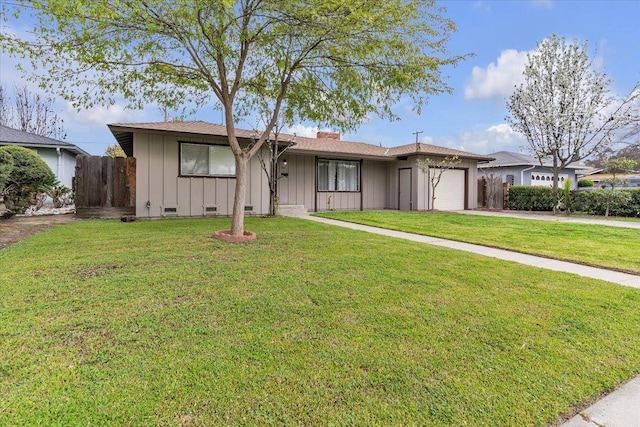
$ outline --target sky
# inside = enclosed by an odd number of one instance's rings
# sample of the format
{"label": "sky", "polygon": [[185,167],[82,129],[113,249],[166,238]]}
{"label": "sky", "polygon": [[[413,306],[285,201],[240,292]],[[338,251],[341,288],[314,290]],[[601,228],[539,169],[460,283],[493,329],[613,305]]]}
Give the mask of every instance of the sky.
{"label": "sky", "polygon": [[[640,1],[576,1],[565,0],[471,1],[438,1],[446,10],[443,15],[453,20],[458,30],[449,40],[448,49],[451,55],[474,54],[456,66],[442,70],[446,83],[453,89],[453,93],[433,96],[418,116],[409,103],[401,102],[392,108],[401,120],[391,122],[373,117],[354,133],[342,135],[342,140],[363,142],[390,147],[416,142],[416,131],[421,142],[482,154],[500,151],[527,152],[527,142],[506,124],[506,102],[513,89],[521,80],[527,53],[535,51],[537,42],[554,33],[569,40],[587,41],[589,53],[599,71],[606,73],[613,82],[611,89],[617,95],[626,95],[640,78]],[[103,155],[106,147],[117,143],[107,127],[108,123],[163,121],[163,112],[151,105],[140,111],[128,110],[117,104],[109,108],[97,107],[79,112],[63,101],[54,101],[54,110],[63,118],[67,141],[94,155]],[[14,67],[19,60],[0,50],[0,85],[10,92],[14,86],[26,85],[34,93],[39,92],[38,88],[26,80]],[[221,123],[221,113],[210,108],[203,108],[186,119]],[[297,123],[287,130],[298,135],[314,137],[318,127],[313,123]],[[30,23],[13,20],[5,23],[5,28],[20,34]],[[236,124],[239,128],[252,129],[253,124],[242,122]]]}

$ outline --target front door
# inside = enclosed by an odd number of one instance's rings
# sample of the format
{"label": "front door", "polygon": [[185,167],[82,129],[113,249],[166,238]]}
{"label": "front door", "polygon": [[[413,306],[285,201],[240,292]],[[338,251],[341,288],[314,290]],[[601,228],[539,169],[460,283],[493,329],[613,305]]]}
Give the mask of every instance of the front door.
{"label": "front door", "polygon": [[411,192],[412,188],[411,184],[412,174],[412,168],[404,168],[399,170],[399,188],[398,199],[399,203],[398,206],[399,210],[407,211],[412,210],[412,199]]}

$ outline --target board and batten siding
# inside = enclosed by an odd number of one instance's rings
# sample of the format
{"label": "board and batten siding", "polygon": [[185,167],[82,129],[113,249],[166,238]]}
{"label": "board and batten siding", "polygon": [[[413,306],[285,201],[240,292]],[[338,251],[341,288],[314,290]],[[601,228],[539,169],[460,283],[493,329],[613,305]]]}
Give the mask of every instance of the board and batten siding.
{"label": "board and batten siding", "polygon": [[[134,133],[133,155],[137,160],[136,203],[136,217],[152,217],[173,216],[194,217],[208,215],[232,215],[232,210],[236,178],[197,177],[179,177],[180,168],[179,153],[179,142],[210,143],[221,142],[204,138],[194,138],[155,134]],[[267,180],[258,160],[255,156],[250,162],[248,170],[245,206],[251,206],[253,210],[247,210],[246,214],[268,214],[269,193]],[[175,208],[175,212],[166,212],[167,207],[170,211]]]}
{"label": "board and batten siding", "polygon": [[390,184],[389,177],[390,173],[389,166],[390,162],[383,162],[368,160],[363,160],[361,169],[362,177],[363,205],[363,209],[367,210],[386,209],[391,208],[388,188]]}
{"label": "board and batten siding", "polygon": [[[477,205],[477,160],[461,159],[454,169],[459,170],[465,170],[465,178],[466,176],[465,189],[466,196],[465,203],[465,209],[475,209]],[[421,169],[416,166],[417,190],[417,197],[418,202],[417,207],[418,210],[429,210],[431,201],[431,184],[426,174]],[[434,158],[436,162],[441,160],[438,158]],[[447,170],[442,173],[446,174]],[[436,207],[437,209],[437,200]]]}
{"label": "board and batten siding", "polygon": [[[285,154],[279,159],[279,173],[285,172],[289,174],[278,181],[278,194],[280,205],[304,205],[307,211],[347,210],[376,209],[383,209],[388,208],[388,162],[381,162],[370,160],[363,160],[361,164],[361,192],[316,192],[316,175],[317,161],[315,156],[292,154]],[[284,159],[288,160],[285,170],[282,165]]]}
{"label": "board and batten siding", "polygon": [[338,210],[384,209],[388,207],[388,175],[387,162],[380,162],[366,159],[361,162],[361,191],[355,192],[318,192],[317,195],[318,204],[317,211]]}
{"label": "board and batten siding", "polygon": [[[416,161],[418,157],[414,156],[410,156],[405,160],[399,160],[389,165],[389,188],[388,193],[390,209],[398,209],[399,173],[400,169],[408,168],[412,169],[411,197],[412,205],[414,210],[428,210],[428,205],[430,202],[430,184],[426,176],[418,166]],[[477,206],[477,161],[473,160],[464,159],[455,167],[458,169],[464,169],[466,172],[466,209],[475,209]]]}
{"label": "board and batten siding", "polygon": [[[315,160],[314,156],[294,155],[286,153],[280,157],[278,165],[279,174],[287,173],[287,176],[283,176],[278,180],[277,191],[280,205],[303,205],[307,211],[315,211]],[[287,166],[283,167],[283,160],[287,160]]]}

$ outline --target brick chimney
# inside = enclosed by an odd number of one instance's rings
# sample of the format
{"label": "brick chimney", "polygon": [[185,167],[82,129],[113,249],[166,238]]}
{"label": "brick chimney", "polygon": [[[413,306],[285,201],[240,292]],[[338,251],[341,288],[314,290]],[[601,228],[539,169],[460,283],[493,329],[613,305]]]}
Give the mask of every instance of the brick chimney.
{"label": "brick chimney", "polygon": [[319,139],[326,139],[341,140],[340,133],[339,133],[324,131],[318,131],[316,137]]}

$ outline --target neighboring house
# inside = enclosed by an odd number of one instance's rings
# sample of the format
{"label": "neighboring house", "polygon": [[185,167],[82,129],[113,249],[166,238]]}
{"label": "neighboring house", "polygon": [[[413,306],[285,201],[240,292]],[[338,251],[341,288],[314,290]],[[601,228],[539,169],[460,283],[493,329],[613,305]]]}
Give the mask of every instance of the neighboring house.
{"label": "neighboring house", "polygon": [[76,156],[89,154],[72,144],[65,142],[27,132],[22,131],[0,125],[0,146],[5,145],[16,145],[35,150],[51,169],[60,183],[68,188],[72,188],[72,182],[75,174]]}
{"label": "neighboring house", "polygon": [[[278,164],[279,179],[277,192],[280,205],[298,205],[309,211],[381,209],[426,210],[430,208],[430,188],[425,175],[416,165],[416,159],[428,157],[435,159],[456,155],[462,160],[457,169],[445,171],[437,190],[435,208],[441,210],[475,209],[477,201],[477,165],[479,161],[490,161],[491,157],[425,144],[412,144],[391,148],[357,142],[341,141],[339,134],[318,132],[319,138],[295,137],[295,144],[280,157]],[[125,153],[136,158],[136,213],[137,217],[227,215],[232,213],[235,184],[235,163],[227,140],[226,127],[200,121],[187,122],[135,123],[112,124],[108,126]],[[245,209],[248,214],[267,214],[269,205],[269,194],[267,178],[255,156],[249,163]],[[254,132],[236,129],[236,134],[241,144],[249,144]],[[293,136],[280,134],[279,141],[288,141]]]}
{"label": "neighboring house", "polygon": [[[487,154],[495,160],[478,165],[480,176],[487,176],[491,175],[502,178],[502,182],[506,182],[512,185],[523,185],[542,186],[553,187],[553,174],[551,161],[545,161],[541,164],[537,158],[525,154],[503,151]],[[577,172],[586,167],[575,162],[560,170],[558,188],[563,188],[564,184],[567,180],[571,180],[571,188],[577,188]]]}
{"label": "neighboring house", "polygon": [[[618,189],[627,188],[625,189],[634,188],[640,188],[640,174],[617,174],[616,178],[624,181],[622,184],[616,184],[614,188]],[[590,180],[594,183],[594,187],[587,187],[587,189],[592,188],[611,188],[611,185],[603,181],[613,178],[613,174],[600,173],[596,173],[580,178]]]}

